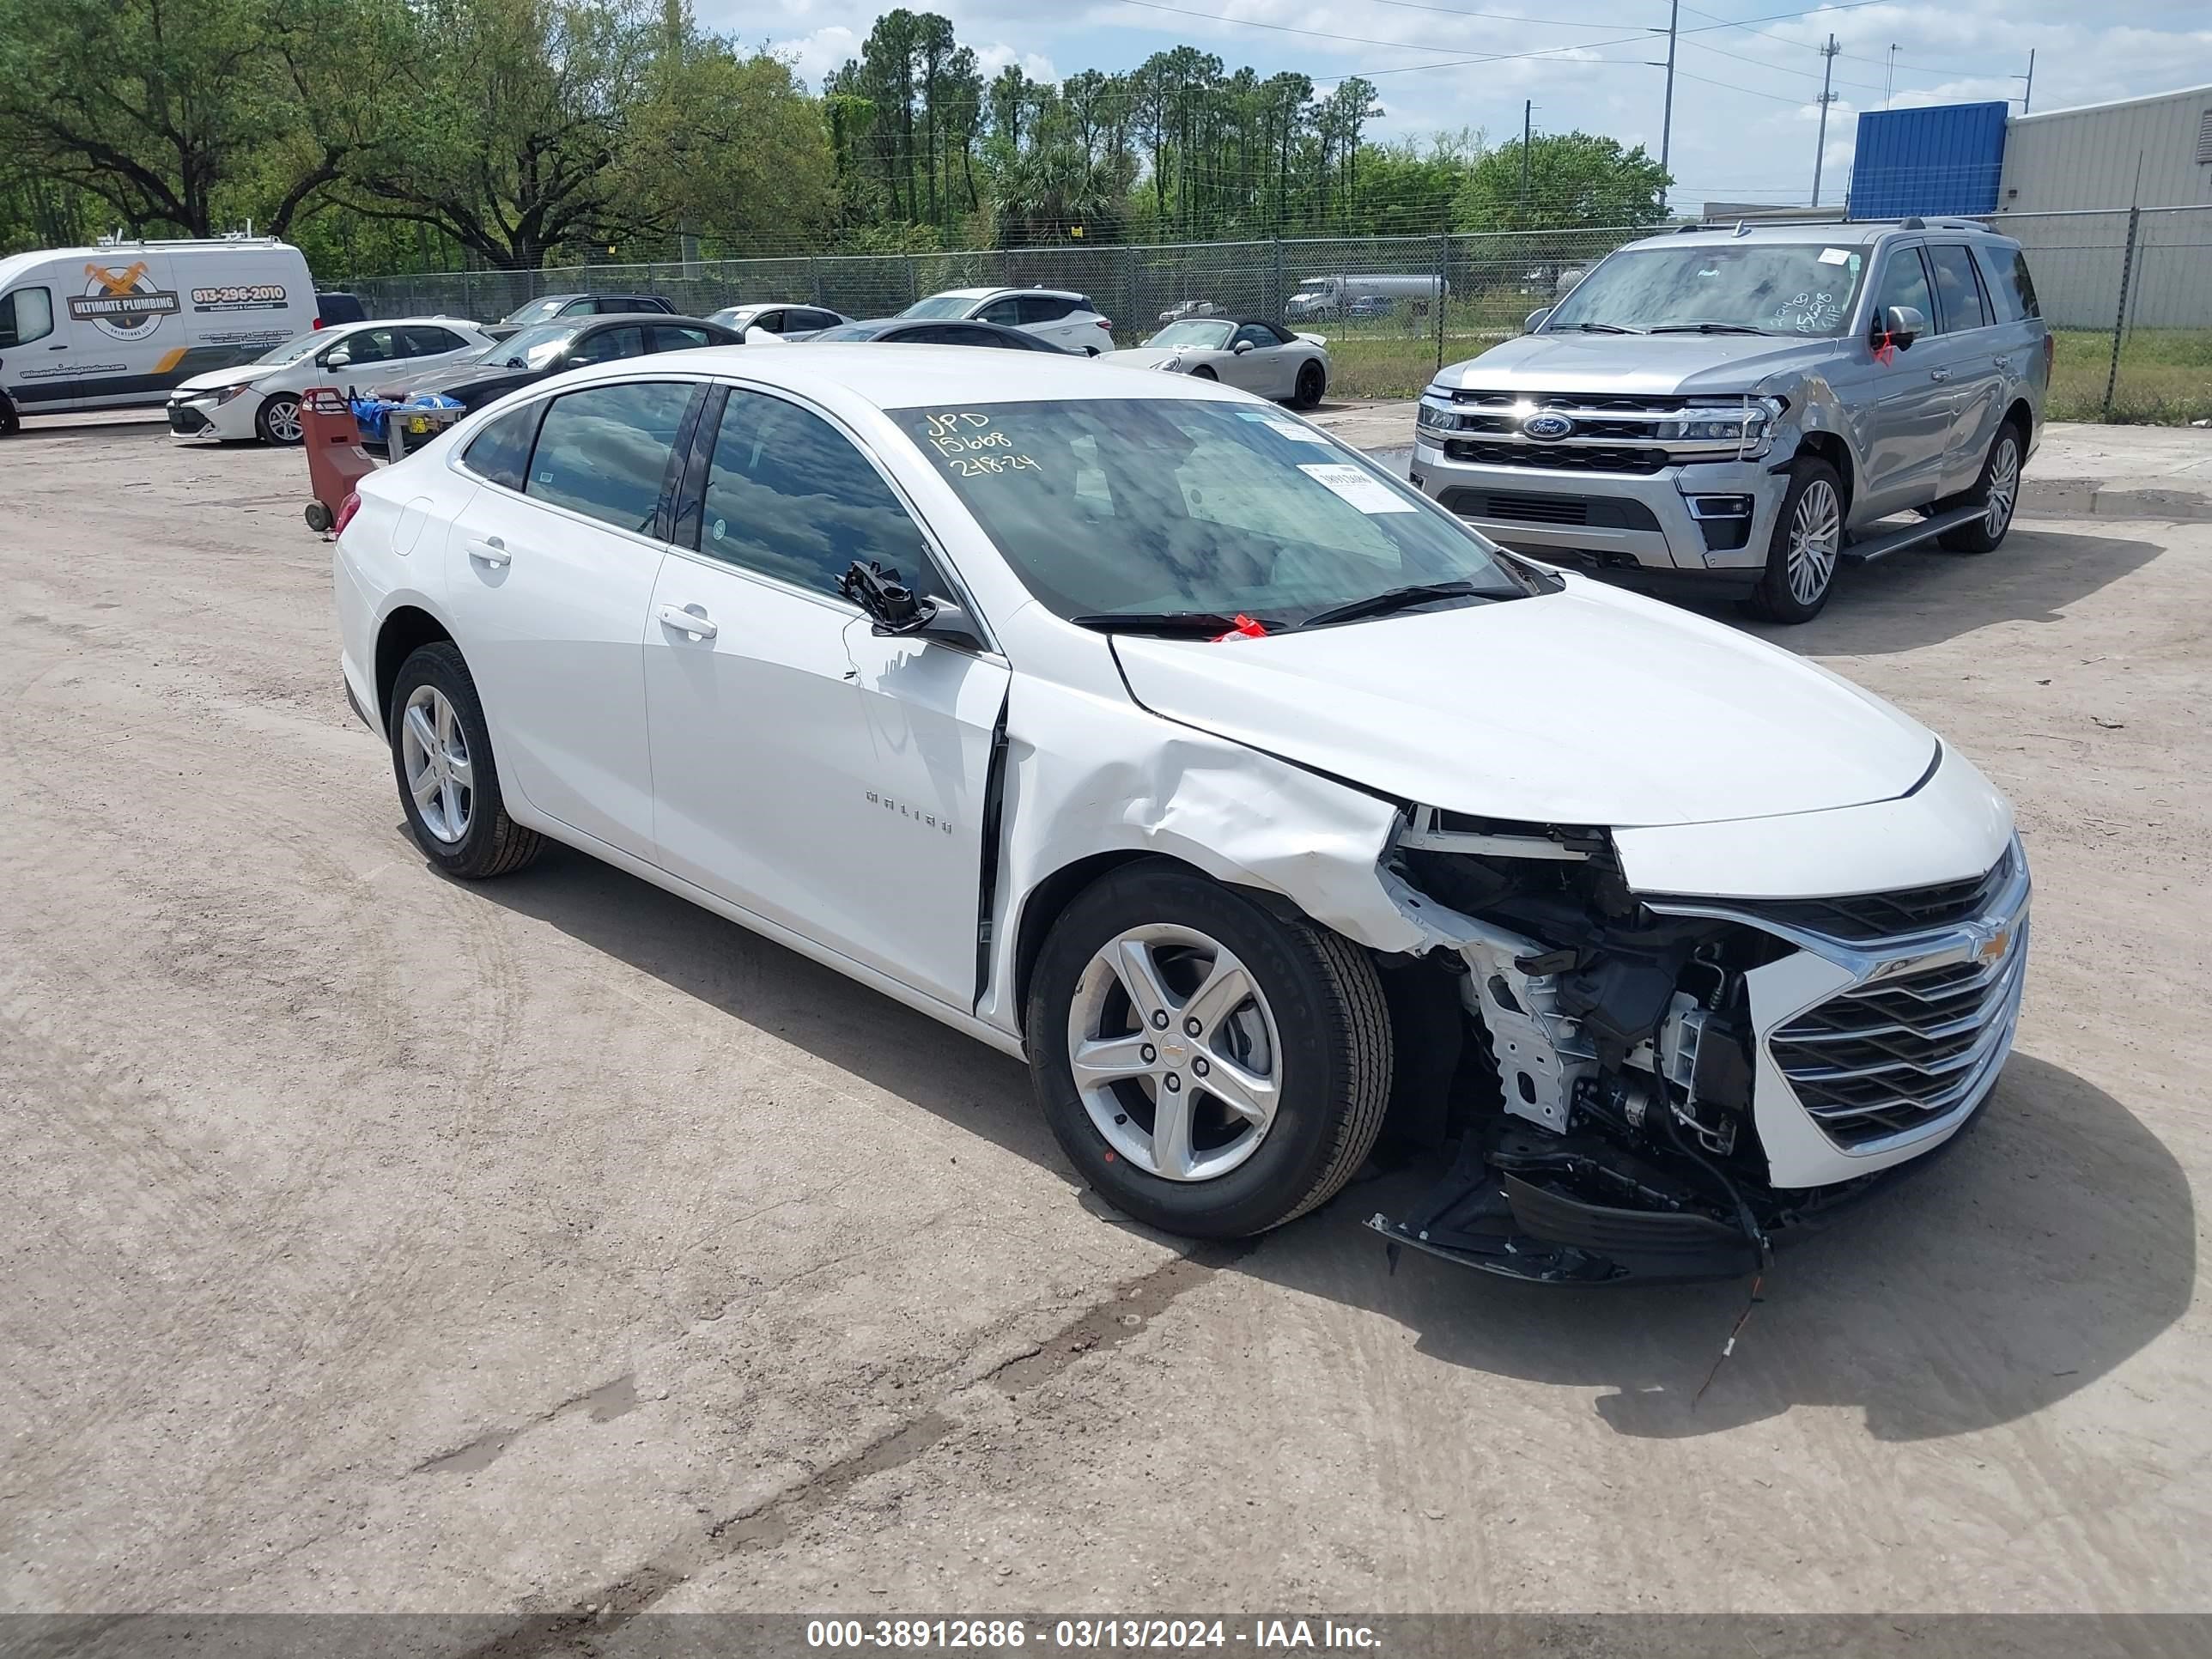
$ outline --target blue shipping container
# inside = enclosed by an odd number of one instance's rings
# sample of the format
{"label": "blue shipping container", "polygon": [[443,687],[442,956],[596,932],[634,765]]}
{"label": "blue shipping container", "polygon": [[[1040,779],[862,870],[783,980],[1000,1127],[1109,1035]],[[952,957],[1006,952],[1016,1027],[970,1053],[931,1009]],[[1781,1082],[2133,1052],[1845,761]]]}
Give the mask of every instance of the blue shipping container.
{"label": "blue shipping container", "polygon": [[1996,210],[2008,107],[2002,101],[1863,112],[1859,117],[1847,207],[1852,219],[1882,219],[1913,216],[1980,216]]}

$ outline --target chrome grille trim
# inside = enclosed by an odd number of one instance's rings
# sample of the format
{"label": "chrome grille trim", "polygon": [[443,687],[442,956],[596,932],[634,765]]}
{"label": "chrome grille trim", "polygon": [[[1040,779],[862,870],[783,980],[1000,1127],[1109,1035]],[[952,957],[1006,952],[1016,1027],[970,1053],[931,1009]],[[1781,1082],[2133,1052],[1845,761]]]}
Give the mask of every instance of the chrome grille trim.
{"label": "chrome grille trim", "polygon": [[[1984,885],[1973,915],[1954,917],[1946,925],[1883,939],[1846,939],[1781,921],[1753,902],[1655,897],[1644,901],[1656,913],[1725,918],[1768,933],[1849,971],[1850,983],[1784,1016],[1760,1033],[1762,1048],[1807,1114],[1839,1151],[1868,1156],[1942,1134],[1978,1106],[2008,1055],[2025,982],[2032,878],[2016,836]],[[2009,933],[2003,955],[1992,962],[1982,958],[1990,941]]]}
{"label": "chrome grille trim", "polygon": [[[1762,452],[1760,441],[1659,439],[1654,430],[1662,422],[1722,418],[1728,411],[1715,404],[1692,404],[1677,395],[1588,397],[1584,394],[1492,392],[1431,387],[1419,402],[1444,418],[1440,422],[1416,422],[1423,430],[1534,450],[1650,445],[1679,459],[1737,459]],[[1514,413],[1526,404],[1531,410],[1561,414],[1576,422],[1577,431],[1559,439],[1534,440],[1522,432]]]}

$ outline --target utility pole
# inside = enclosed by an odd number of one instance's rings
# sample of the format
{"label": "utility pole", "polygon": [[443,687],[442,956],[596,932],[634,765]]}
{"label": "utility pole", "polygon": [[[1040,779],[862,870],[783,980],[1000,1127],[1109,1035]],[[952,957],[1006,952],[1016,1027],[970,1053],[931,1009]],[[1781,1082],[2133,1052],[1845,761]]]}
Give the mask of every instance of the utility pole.
{"label": "utility pole", "polygon": [[1893,87],[1894,60],[1899,46],[1893,42],[1887,49],[1885,85],[1885,112],[1891,107]]}
{"label": "utility pole", "polygon": [[2025,83],[2022,102],[2022,114],[2027,115],[2032,112],[2032,96],[2036,54],[2035,50],[2031,48],[2027,73],[2024,76],[2015,76],[2009,78],[2022,79]]}
{"label": "utility pole", "polygon": [[1527,223],[1530,178],[1530,154],[1531,149],[1533,103],[1524,100],[1524,129],[1521,165],[1520,210],[1523,225]]}
{"label": "utility pole", "polygon": [[1838,96],[1831,90],[1833,62],[1840,49],[1836,36],[1832,33],[1820,52],[1824,58],[1823,89],[1819,98],[1820,113],[1816,155],[1810,205],[1817,210],[1820,204],[1823,163],[1825,157],[1825,143],[1829,106]]}
{"label": "utility pole", "polygon": [[[1666,82],[1661,160],[1662,173],[1670,173],[1671,126],[1672,107],[1674,88],[1679,9],[1679,0],[1670,0],[1668,56],[1665,63]],[[1666,198],[1662,196],[1662,210],[1666,204]]]}

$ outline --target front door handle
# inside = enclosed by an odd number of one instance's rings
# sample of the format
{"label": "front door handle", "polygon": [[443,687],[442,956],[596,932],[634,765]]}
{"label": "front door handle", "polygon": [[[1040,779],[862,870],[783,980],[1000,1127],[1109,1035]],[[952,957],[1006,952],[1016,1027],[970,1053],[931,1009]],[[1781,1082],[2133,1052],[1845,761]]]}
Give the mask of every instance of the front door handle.
{"label": "front door handle", "polygon": [[495,535],[479,538],[471,538],[468,544],[469,556],[473,560],[493,568],[504,568],[511,562],[511,556],[505,547],[502,538]]}
{"label": "front door handle", "polygon": [[698,638],[713,639],[718,635],[718,624],[702,610],[681,607],[672,605],[663,605],[659,609],[659,620],[664,627]]}
{"label": "front door handle", "polygon": [[1939,368],[1929,370],[1929,377],[1931,380],[1938,382],[1947,381],[1951,378],[1952,371],[1947,368]]}

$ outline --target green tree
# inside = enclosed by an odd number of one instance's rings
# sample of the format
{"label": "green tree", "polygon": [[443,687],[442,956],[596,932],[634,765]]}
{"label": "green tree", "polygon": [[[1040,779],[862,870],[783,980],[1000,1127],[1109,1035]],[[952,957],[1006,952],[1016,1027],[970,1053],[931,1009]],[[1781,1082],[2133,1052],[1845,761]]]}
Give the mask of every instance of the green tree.
{"label": "green tree", "polygon": [[1662,167],[1639,146],[1626,150],[1613,138],[1578,131],[1537,137],[1528,147],[1526,198],[1522,187],[1522,144],[1517,140],[1491,150],[1474,163],[1455,202],[1455,222],[1462,229],[1631,227],[1657,223],[1665,216],[1661,204],[1669,178]]}

